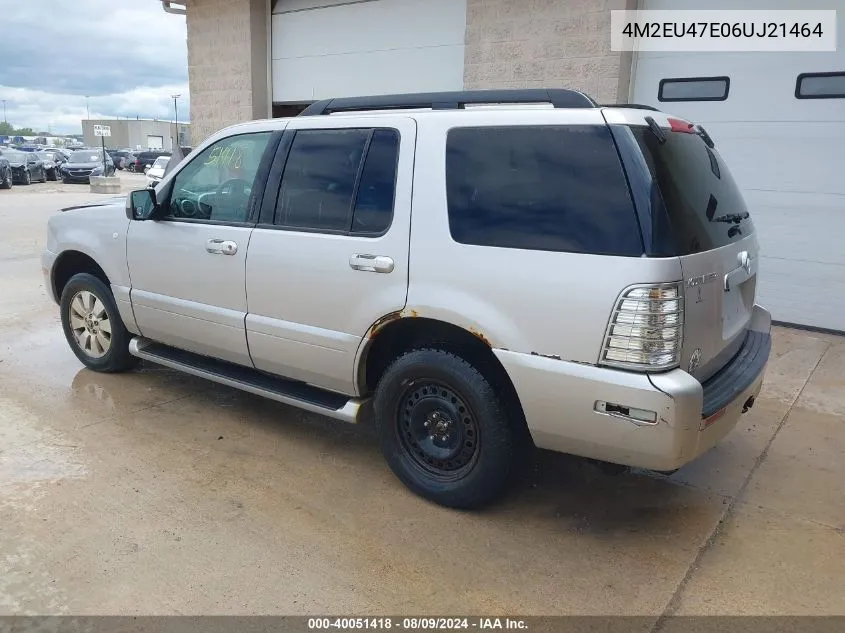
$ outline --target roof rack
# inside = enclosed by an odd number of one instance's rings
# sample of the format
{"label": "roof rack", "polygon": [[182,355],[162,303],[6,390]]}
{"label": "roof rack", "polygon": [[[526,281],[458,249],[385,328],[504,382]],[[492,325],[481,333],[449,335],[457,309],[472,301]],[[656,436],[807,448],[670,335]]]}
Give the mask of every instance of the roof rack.
{"label": "roof rack", "polygon": [[623,108],[640,109],[654,111],[659,111],[659,109],[655,107],[648,105],[640,104],[623,103],[619,104],[602,104],[598,107],[608,107]]}
{"label": "roof rack", "polygon": [[416,93],[327,99],[313,103],[302,111],[298,116],[324,115],[339,112],[398,109],[415,109],[430,108],[436,110],[462,109],[468,104],[511,104],[550,103],[556,108],[593,108],[598,106],[592,98],[578,91],[566,89],[517,89],[513,90],[478,90],[430,93]]}

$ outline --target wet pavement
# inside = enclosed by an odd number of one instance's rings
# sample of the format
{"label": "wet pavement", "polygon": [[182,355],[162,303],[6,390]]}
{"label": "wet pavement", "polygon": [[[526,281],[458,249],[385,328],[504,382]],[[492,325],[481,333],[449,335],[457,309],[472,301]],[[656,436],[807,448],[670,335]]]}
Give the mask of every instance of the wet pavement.
{"label": "wet pavement", "polygon": [[[641,473],[611,476],[578,459],[543,453],[502,503],[478,513],[457,512],[430,504],[408,493],[383,463],[370,428],[349,426],[151,365],[124,375],[99,375],[82,368],[63,339],[57,308],[45,295],[39,262],[47,217],[59,207],[97,198],[85,186],[46,184],[0,191],[0,536],[0,614],[485,614],[845,614],[845,338],[776,328],[773,355],[762,395],[724,443],[669,478]],[[143,187],[143,176],[128,176],[124,188]]]}

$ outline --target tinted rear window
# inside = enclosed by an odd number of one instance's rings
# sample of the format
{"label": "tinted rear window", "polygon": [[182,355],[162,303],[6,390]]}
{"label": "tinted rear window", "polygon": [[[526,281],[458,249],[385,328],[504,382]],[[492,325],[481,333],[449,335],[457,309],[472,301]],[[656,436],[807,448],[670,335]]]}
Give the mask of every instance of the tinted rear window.
{"label": "tinted rear window", "polygon": [[740,191],[718,152],[710,148],[698,134],[678,133],[665,130],[666,142],[661,145],[653,132],[646,127],[632,127],[635,137],[643,153],[652,176],[656,182],[670,226],[670,231],[678,256],[719,248],[748,236],[754,229]]}
{"label": "tinted rear window", "polygon": [[458,128],[450,130],[447,140],[446,175],[449,223],[452,238],[460,243],[510,248],[633,256],[640,256],[643,251],[639,228],[622,168],[607,126],[583,126],[529,126]]}

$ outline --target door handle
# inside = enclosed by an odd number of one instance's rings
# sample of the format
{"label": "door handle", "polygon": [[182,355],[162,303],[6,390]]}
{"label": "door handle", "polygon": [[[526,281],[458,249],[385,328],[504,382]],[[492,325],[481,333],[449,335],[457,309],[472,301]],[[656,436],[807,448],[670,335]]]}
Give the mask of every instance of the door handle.
{"label": "door handle", "polygon": [[350,257],[349,264],[352,269],[366,272],[389,273],[394,270],[394,260],[388,256],[384,256],[368,254],[354,254]]}
{"label": "door handle", "polygon": [[206,248],[207,252],[214,254],[235,255],[238,250],[238,246],[236,242],[228,240],[214,239],[210,239],[207,241]]}

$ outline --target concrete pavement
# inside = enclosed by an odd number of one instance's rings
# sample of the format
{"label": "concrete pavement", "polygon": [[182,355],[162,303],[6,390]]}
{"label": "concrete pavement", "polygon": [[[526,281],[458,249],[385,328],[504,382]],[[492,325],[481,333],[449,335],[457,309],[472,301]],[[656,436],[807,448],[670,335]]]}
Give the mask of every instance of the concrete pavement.
{"label": "concrete pavement", "polygon": [[[58,207],[95,198],[84,187],[49,184],[0,192],[0,509],[0,614],[460,614],[845,614],[845,502],[845,338],[776,328],[773,355],[764,390],[755,406],[723,444],[669,478],[640,473],[611,477],[579,459],[545,453],[502,503],[479,513],[455,512],[425,502],[409,493],[384,465],[370,430],[341,424],[152,365],[125,375],[100,375],[83,369],[64,342],[56,306],[45,297],[38,257],[43,246],[46,218]],[[143,187],[142,176],[129,176],[125,188]]]}

